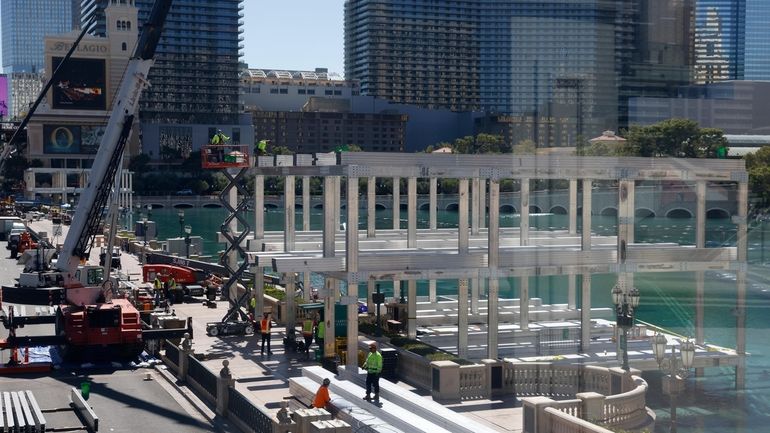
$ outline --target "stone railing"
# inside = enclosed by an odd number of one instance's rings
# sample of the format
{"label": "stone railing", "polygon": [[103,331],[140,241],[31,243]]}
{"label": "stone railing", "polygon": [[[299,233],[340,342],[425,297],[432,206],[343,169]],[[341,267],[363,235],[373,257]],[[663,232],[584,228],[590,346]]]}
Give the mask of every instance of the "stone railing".
{"label": "stone railing", "polygon": [[[430,387],[434,400],[442,402],[451,402],[486,399],[496,396],[513,394],[524,397],[524,433],[550,433],[552,424],[549,420],[550,414],[543,409],[553,408],[576,420],[585,420],[603,427],[630,429],[647,425],[654,421],[646,405],[647,384],[635,370],[632,375],[620,369],[591,366],[550,364],[545,362],[525,363],[514,363],[495,360],[484,360],[479,364],[461,366],[451,361],[435,361],[430,364],[430,375],[424,375],[424,365],[410,360],[404,370],[399,366],[400,373],[413,377],[417,374],[430,381]],[[556,423],[561,426],[565,421],[560,418]]]}

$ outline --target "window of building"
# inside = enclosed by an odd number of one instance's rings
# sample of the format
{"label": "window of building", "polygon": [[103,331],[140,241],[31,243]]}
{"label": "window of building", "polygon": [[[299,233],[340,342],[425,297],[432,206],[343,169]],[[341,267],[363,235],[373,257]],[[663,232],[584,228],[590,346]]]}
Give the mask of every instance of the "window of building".
{"label": "window of building", "polygon": [[60,158],[54,158],[50,160],[51,168],[64,168],[64,160]]}
{"label": "window of building", "polygon": [[299,94],[304,94],[302,95],[306,94],[306,90],[304,89],[298,89],[297,92]]}
{"label": "window of building", "polygon": [[325,95],[333,95],[333,90],[325,90]]}
{"label": "window of building", "polygon": [[315,89],[308,89],[307,92],[307,94],[311,95],[315,95]]}
{"label": "window of building", "polygon": [[288,94],[288,89],[286,88],[281,88],[279,93],[282,94]]}
{"label": "window of building", "polygon": [[275,88],[271,88],[270,91],[271,94],[278,94],[279,89]]}

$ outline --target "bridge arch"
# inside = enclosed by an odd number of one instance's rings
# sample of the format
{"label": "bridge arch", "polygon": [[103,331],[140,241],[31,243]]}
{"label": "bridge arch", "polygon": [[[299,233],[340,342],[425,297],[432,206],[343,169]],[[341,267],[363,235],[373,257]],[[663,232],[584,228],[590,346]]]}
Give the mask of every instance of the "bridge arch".
{"label": "bridge arch", "polygon": [[303,205],[300,203],[295,203],[295,209],[303,209]]}
{"label": "bridge arch", "polygon": [[447,211],[451,211],[455,212],[459,211],[459,207],[458,203],[450,203],[446,205],[445,210]]}
{"label": "bridge arch", "polygon": [[538,206],[536,205],[530,205],[529,208],[529,212],[530,214],[537,213],[542,213],[542,209]]}
{"label": "bridge arch", "polygon": [[383,210],[387,209],[387,206],[381,203],[375,203],[375,210]]}
{"label": "bridge arch", "polygon": [[518,211],[516,209],[513,205],[507,204],[500,206],[500,210],[499,208],[500,213],[510,214],[514,214]]}
{"label": "bridge arch", "polygon": [[321,203],[315,205],[314,204],[313,209],[323,209],[323,204]]}
{"label": "bridge arch", "polygon": [[616,208],[612,207],[606,207],[600,211],[599,215],[604,216],[617,216],[618,212]]}
{"label": "bridge arch", "polygon": [[565,215],[568,213],[566,208],[562,206],[556,205],[558,206],[554,206],[550,209],[550,213],[561,215]]}
{"label": "bridge arch", "polygon": [[157,203],[150,203],[146,206],[143,207],[147,208],[147,206],[151,206],[153,210],[154,209],[161,209],[165,208],[165,205]]}
{"label": "bridge arch", "polygon": [[706,212],[706,218],[709,219],[726,219],[730,217],[729,212],[724,209],[720,208],[711,208],[713,209],[708,209]]}
{"label": "bridge arch", "polygon": [[684,219],[691,218],[693,217],[692,213],[688,210],[683,208],[672,208],[666,213],[666,217],[671,218],[679,218]]}
{"label": "bridge arch", "polygon": [[211,209],[220,208],[224,207],[220,204],[216,203],[208,203],[201,206],[204,208]]}
{"label": "bridge arch", "polygon": [[399,206],[399,210],[408,210],[408,204],[404,203],[400,203]]}
{"label": "bridge arch", "polygon": [[419,206],[418,205],[418,210],[423,211],[429,211],[430,209],[430,203],[424,203]]}
{"label": "bridge arch", "polygon": [[267,209],[278,209],[278,206],[276,204],[270,203],[265,203],[264,206]]}
{"label": "bridge arch", "polygon": [[187,203],[180,203],[173,205],[173,208],[176,209],[189,209],[195,207],[191,204]]}
{"label": "bridge arch", "polygon": [[648,208],[637,208],[635,211],[635,216],[641,218],[654,218],[656,215],[654,211]]}

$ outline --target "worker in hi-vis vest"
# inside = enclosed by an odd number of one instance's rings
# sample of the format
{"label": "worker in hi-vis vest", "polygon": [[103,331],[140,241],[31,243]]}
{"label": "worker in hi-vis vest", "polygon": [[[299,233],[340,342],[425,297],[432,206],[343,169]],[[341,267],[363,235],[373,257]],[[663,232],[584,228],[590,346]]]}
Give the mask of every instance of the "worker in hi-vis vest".
{"label": "worker in hi-vis vest", "polygon": [[267,347],[268,355],[272,355],[270,346],[271,334],[270,335],[271,326],[270,313],[264,313],[263,319],[260,322],[261,344],[261,355],[264,355],[265,349],[265,344]]}

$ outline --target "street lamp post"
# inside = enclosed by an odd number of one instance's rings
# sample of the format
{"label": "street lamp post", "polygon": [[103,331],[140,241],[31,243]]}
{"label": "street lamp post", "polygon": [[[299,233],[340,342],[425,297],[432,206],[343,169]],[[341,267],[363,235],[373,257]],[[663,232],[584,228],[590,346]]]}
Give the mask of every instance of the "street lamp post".
{"label": "street lamp post", "polygon": [[188,258],[189,260],[190,255],[191,237],[190,239],[191,230],[191,226],[189,225],[185,225],[184,228],[185,237],[186,251],[186,258]]}
{"label": "street lamp post", "polygon": [[181,238],[184,234],[185,230],[185,218],[184,220],[185,215],[184,210],[180,209],[181,210],[178,210],[179,223],[180,227],[180,236]]}
{"label": "street lamp post", "polygon": [[141,259],[139,263],[144,264],[146,259],[145,254],[146,254],[147,238],[147,234],[148,218],[143,214],[142,213],[141,218],[141,219],[143,230],[142,230],[144,237],[143,245],[140,259]]}
{"label": "street lamp post", "polygon": [[620,348],[623,352],[622,367],[627,373],[629,371],[628,352],[628,344],[627,340],[628,334],[628,330],[634,326],[635,316],[635,309],[639,306],[640,295],[638,290],[634,286],[629,292],[624,292],[620,286],[616,284],[611,291],[612,298],[616,308],[616,323],[618,328],[622,330],[620,337]]}
{"label": "street lamp post", "polygon": [[663,389],[665,393],[669,395],[671,416],[670,433],[676,433],[676,425],[677,421],[676,412],[676,401],[677,397],[684,389],[684,381],[690,374],[690,370],[693,365],[695,350],[695,344],[688,338],[680,342],[679,346],[680,355],[677,359],[676,352],[676,345],[671,345],[671,349],[670,356],[666,357],[668,342],[666,336],[658,332],[652,340],[653,350],[659,369],[666,374]]}

